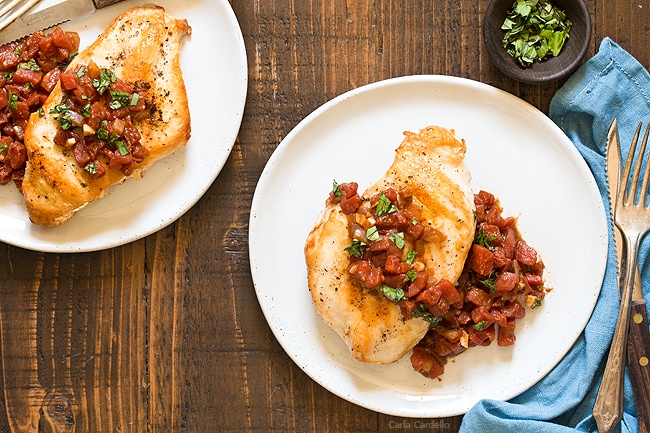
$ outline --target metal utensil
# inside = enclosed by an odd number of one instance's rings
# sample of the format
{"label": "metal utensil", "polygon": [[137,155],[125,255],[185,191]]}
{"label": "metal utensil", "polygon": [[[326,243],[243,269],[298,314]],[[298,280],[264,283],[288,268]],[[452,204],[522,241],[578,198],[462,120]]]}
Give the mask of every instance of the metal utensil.
{"label": "metal utensil", "polygon": [[[628,366],[636,402],[639,433],[650,433],[650,397],[647,391],[650,387],[650,366],[648,362],[650,355],[650,334],[645,303],[642,290],[642,283],[637,265],[635,269],[635,281],[632,294],[631,317],[628,333],[627,358]],[[611,214],[613,219],[620,178],[621,164],[621,155],[617,121],[615,118],[608,132],[606,152],[606,170]],[[623,236],[620,230],[615,224],[613,230],[617,256],[619,279],[619,294],[622,287],[622,268],[624,264],[624,249]]]}
{"label": "metal utensil", "polygon": [[[644,158],[650,127],[646,130],[633,172],[632,167],[634,162],[641,125],[639,125],[633,140],[616,196],[616,203],[614,213],[614,219],[616,224],[620,229],[625,240],[625,266],[623,270],[621,302],[614,334],[603,377],[593,410],[593,414],[600,433],[611,433],[622,418],[623,408],[623,387],[624,373],[627,350],[627,340],[631,306],[632,291],[636,275],[634,271],[637,266],[637,254],[640,240],[650,229],[650,208],[645,204],[650,176],[650,167],[646,168],[642,182],[639,199],[636,198],[639,185],[639,177]],[[632,171],[632,177],[628,180]]]}
{"label": "metal utensil", "polygon": [[12,0],[7,2],[3,2],[2,6],[0,9],[0,30],[2,30],[28,11],[38,3],[41,1],[39,0],[29,0],[25,1],[21,0]]}
{"label": "metal utensil", "polygon": [[642,281],[640,277],[638,266],[635,266],[635,282],[633,287],[631,309],[631,320],[629,324],[627,352],[628,350],[627,362],[634,393],[637,411],[638,427],[639,433],[650,433],[650,395],[648,391],[650,387],[650,332],[648,322],[647,311],[642,289]]}
{"label": "metal utensil", "polygon": [[[65,0],[65,1],[32,13],[26,13],[23,10],[20,17],[14,17],[15,21],[6,24],[6,29],[0,24],[0,44],[6,43],[23,38],[37,31],[46,29],[93,13],[97,10],[120,2],[121,0]],[[27,0],[35,3],[39,0]]]}

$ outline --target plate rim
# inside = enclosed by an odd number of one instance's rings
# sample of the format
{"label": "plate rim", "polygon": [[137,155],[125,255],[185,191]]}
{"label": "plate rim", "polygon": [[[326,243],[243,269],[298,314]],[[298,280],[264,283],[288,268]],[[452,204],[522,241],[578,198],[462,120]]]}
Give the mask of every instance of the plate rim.
{"label": "plate rim", "polygon": [[[363,399],[335,388],[329,383],[323,383],[308,367],[301,364],[301,359],[287,347],[287,343],[280,333],[281,329],[275,329],[270,316],[272,307],[263,300],[265,294],[259,289],[260,277],[256,269],[255,261],[259,259],[256,249],[256,226],[261,190],[260,186],[264,186],[267,178],[271,175],[271,170],[286,151],[296,135],[297,135],[318,117],[340,103],[366,92],[371,92],[382,87],[420,81],[437,84],[451,83],[492,92],[524,106],[542,119],[546,126],[557,130],[571,145],[566,148],[580,164],[589,182],[589,187],[594,194],[598,193],[598,187],[592,173],[584,159],[569,139],[554,122],[538,109],[527,102],[505,91],[488,84],[460,77],[441,75],[410,75],[378,81],[350,90],[327,101],[303,118],[282,140],[268,160],[260,176],[252,201],[249,222],[249,262],[251,269],[251,274],[257,298],[269,328],[284,351],[301,370],[317,383],[334,394],[352,403],[368,409],[389,415],[408,417],[434,417],[463,415],[475,401],[461,411],[449,411],[442,413],[425,413],[417,410],[409,411],[392,410],[367,404]],[[527,390],[544,377],[566,356],[582,333],[595,307],[598,297],[598,290],[594,295],[586,317],[573,341],[552,366],[548,367],[534,383],[528,385],[523,389],[503,399],[508,400]],[[607,236],[599,240],[601,248],[599,272],[597,279],[601,286],[605,275],[607,256]],[[599,194],[597,204],[601,211],[597,219],[605,230],[607,230],[605,208]],[[596,199],[595,194],[592,199]]]}
{"label": "plate rim", "polygon": [[[100,251],[124,245],[139,240],[159,231],[172,224],[190,210],[204,195],[215,181],[225,166],[234,147],[242,124],[248,89],[248,60],[242,31],[233,8],[227,0],[203,0],[192,3],[191,11],[204,1],[211,2],[224,14],[219,18],[228,21],[227,32],[236,43],[235,52],[239,62],[230,67],[237,72],[237,77],[231,84],[238,89],[238,98],[232,100],[231,121],[223,130],[228,132],[223,134],[223,158],[215,164],[210,176],[205,177],[200,189],[192,189],[191,199],[184,201],[181,206],[170,211],[144,228],[127,229],[101,241],[91,238],[74,242],[53,243],[28,236],[18,236],[11,233],[0,232],[0,242],[32,251],[50,253],[75,253]],[[106,8],[106,10],[115,10],[117,15],[133,7],[151,5],[147,0],[124,1]],[[158,4],[167,9],[186,5],[175,0],[162,1]],[[76,21],[70,21],[62,26],[73,31]],[[82,17],[79,22],[79,31],[84,31],[84,20],[89,17]],[[157,163],[159,164],[185,149],[180,149]],[[27,218],[25,232],[29,231],[32,224]],[[15,188],[15,186],[7,184],[0,188]],[[45,230],[56,230],[57,227],[46,227]],[[88,40],[83,46],[89,45],[92,41]],[[191,126],[194,130],[194,115]],[[111,191],[116,187],[112,185]],[[190,108],[195,104],[190,103]]]}

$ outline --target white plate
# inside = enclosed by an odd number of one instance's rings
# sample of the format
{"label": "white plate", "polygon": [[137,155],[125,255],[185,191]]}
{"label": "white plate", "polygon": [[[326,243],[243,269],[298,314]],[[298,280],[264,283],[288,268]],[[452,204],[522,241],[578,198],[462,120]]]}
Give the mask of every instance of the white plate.
{"label": "white plate", "polygon": [[[22,197],[12,183],[0,187],[0,241],[30,249],[51,252],[75,252],[99,250],[124,244],[146,236],[173,222],[194,205],[214,181],[228,158],[241,124],[247,88],[247,62],[243,38],[238,23],[229,3],[225,0],[160,0],[155,3],[164,7],[174,17],[187,19],[192,29],[192,35],[184,40],[181,55],[181,65],[188,94],[192,125],[192,136],[187,146],[155,164],[140,180],[130,179],[120,186],[112,189],[102,200],[92,203],[63,225],[52,228],[34,226],[29,222]],[[152,2],[126,1],[97,12],[91,16],[63,25],[66,30],[76,31],[80,34],[82,48],[92,42],[117,15],[134,6],[148,4]]]}
{"label": "white plate", "polygon": [[[554,123],[535,108],[511,95],[484,84],[458,78],[435,76],[415,76],[388,80],[356,89],[330,101],[303,120],[279,145],[262,173],[253,200],[250,222],[250,262],[257,296],[270,328],[293,361],[318,383],[344,399],[381,413],[409,417],[439,417],[463,414],[481,398],[508,400],[534,385],[560,361],[583,330],[596,303],[604,274],[607,252],[607,219],[595,180],[575,147]],[[502,349],[496,345],[472,348],[448,363],[441,380],[426,379],[412,369],[408,355],[394,365],[370,365],[353,360],[342,340],[322,322],[314,307],[307,287],[303,245],[330,191],[333,178],[339,182],[357,181],[362,191],[386,171],[405,130],[416,131],[428,125],[438,125],[453,129],[467,142],[466,164],[473,176],[473,188],[489,190],[500,199],[506,215],[519,216],[519,227],[525,239],[536,248],[546,265],[546,285],[554,288],[542,307],[531,311],[518,323],[516,345]]]}

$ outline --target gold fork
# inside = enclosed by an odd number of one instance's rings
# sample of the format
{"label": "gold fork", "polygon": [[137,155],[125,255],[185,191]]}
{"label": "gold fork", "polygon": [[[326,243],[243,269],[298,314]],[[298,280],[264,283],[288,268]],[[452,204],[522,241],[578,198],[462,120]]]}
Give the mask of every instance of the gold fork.
{"label": "gold fork", "polygon": [[622,290],[620,306],[614,334],[603,377],[594,406],[593,413],[600,433],[611,433],[622,418],[623,410],[624,376],[632,290],[634,285],[638,256],[638,249],[641,238],[650,230],[650,204],[646,205],[650,176],[650,164],[646,164],[638,199],[637,195],[640,174],[650,131],[650,124],[646,129],[631,179],[630,176],[642,123],[640,123],[634,136],[617,192],[614,219],[615,223],[620,229],[625,240],[627,261],[622,269]]}
{"label": "gold fork", "polygon": [[41,0],[5,0],[0,3],[0,30],[2,30],[37,4]]}

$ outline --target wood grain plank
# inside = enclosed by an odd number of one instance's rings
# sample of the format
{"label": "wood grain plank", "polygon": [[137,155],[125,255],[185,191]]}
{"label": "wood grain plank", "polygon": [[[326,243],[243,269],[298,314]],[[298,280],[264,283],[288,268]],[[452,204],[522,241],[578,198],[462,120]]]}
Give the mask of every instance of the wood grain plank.
{"label": "wood grain plank", "polygon": [[[257,301],[248,262],[248,220],[254,189],[265,164],[280,142],[302,119],[325,102],[349,90],[384,79],[413,74],[444,74],[479,80],[509,92],[547,112],[551,98],[562,82],[544,86],[523,85],[501,74],[487,57],[480,33],[485,3],[466,0],[371,0],[324,2],[313,0],[243,0],[232,2],[246,45],[249,68],[249,91],[242,125],[231,156],[214,184],[191,210],[172,225],[140,241],[101,252],[77,254],[44,254],[0,244],[0,432],[256,432],[421,432],[447,433],[458,431],[462,418],[412,419],[379,414],[343,400],[313,381],[289,358],[270,331]],[[650,5],[644,0],[586,0],[593,15],[594,34],[588,56],[593,55],[603,37],[610,36],[646,66],[650,65],[650,48],[646,42],[650,24]]]}
{"label": "wood grain plank", "polygon": [[[3,251],[7,253],[8,260],[0,260],[2,271],[2,282],[0,296],[0,339],[2,351],[2,372],[5,408],[5,426],[11,431],[37,432],[40,418],[40,408],[46,393],[39,383],[39,377],[36,365],[38,357],[38,345],[36,329],[38,310],[37,302],[39,285],[43,270],[43,255],[25,251],[4,245]],[[29,281],[37,281],[32,284],[24,284]],[[27,262],[30,266],[18,265]]]}
{"label": "wood grain plank", "polygon": [[149,292],[148,342],[149,352],[147,356],[147,363],[150,377],[149,386],[149,412],[148,421],[152,432],[161,432],[180,429],[182,424],[182,404],[180,388],[184,372],[179,358],[182,348],[178,346],[183,331],[181,314],[183,306],[182,279],[185,274],[184,261],[187,251],[184,220],[182,217],[178,222],[160,231],[148,240],[151,245],[150,251],[148,246],[148,261],[151,267],[150,294]]}

